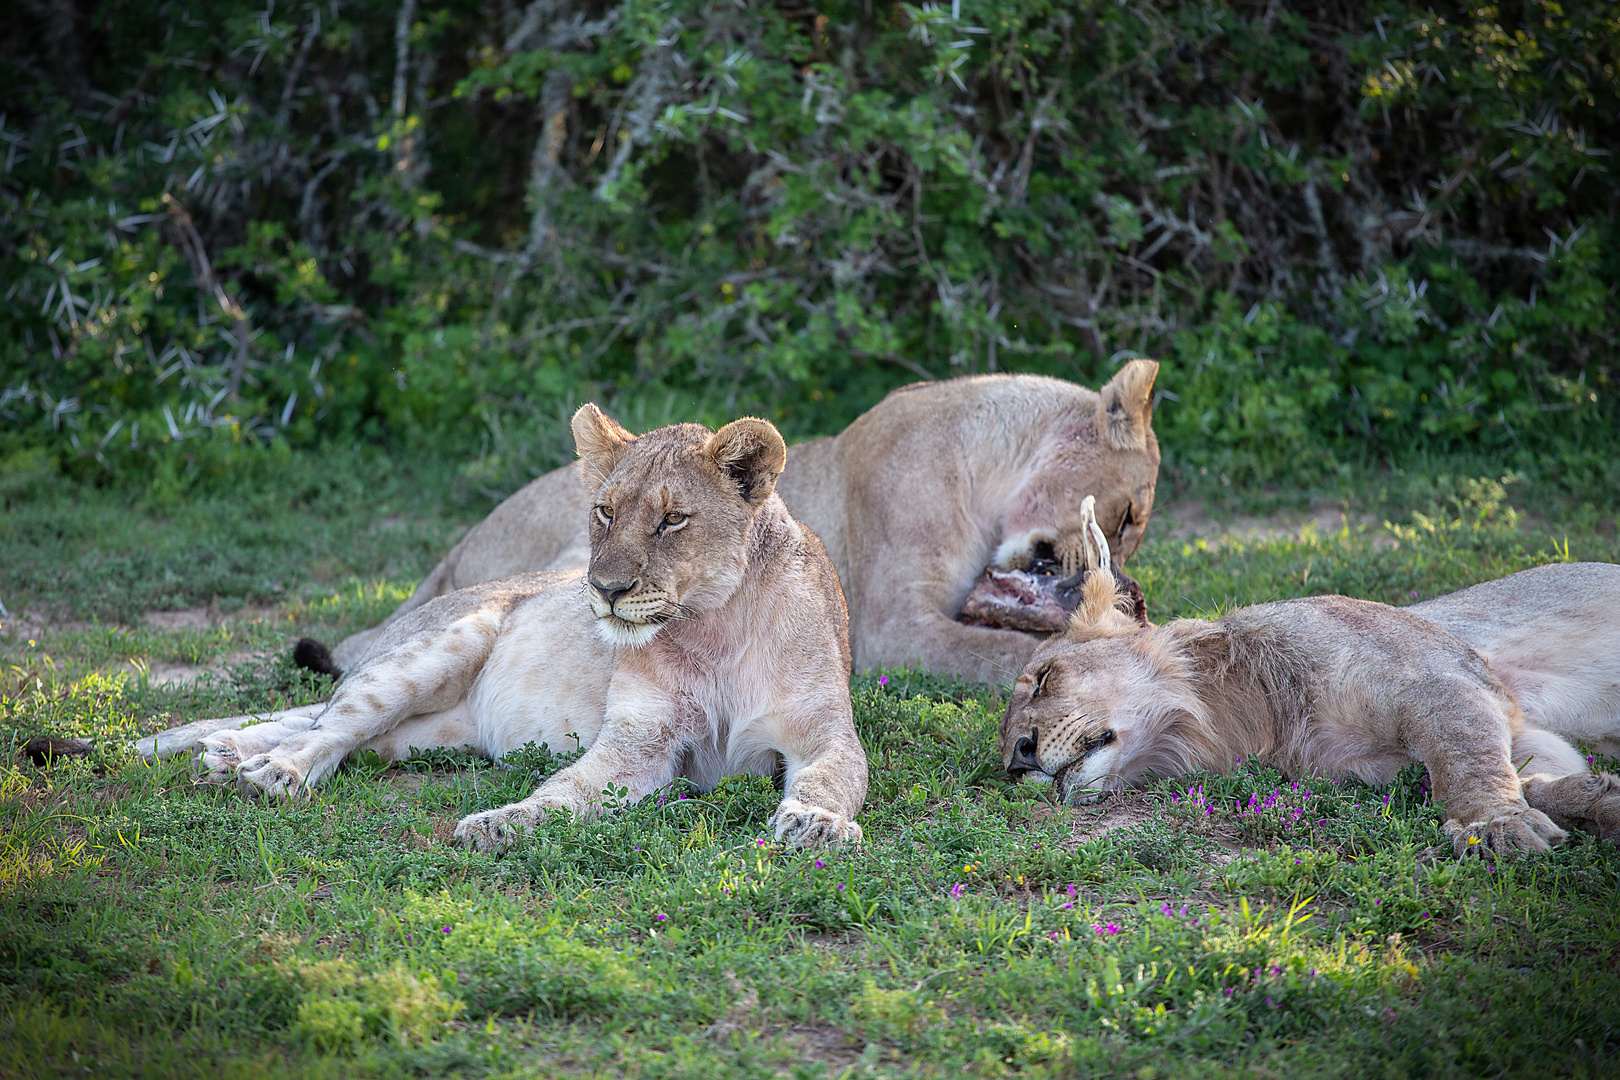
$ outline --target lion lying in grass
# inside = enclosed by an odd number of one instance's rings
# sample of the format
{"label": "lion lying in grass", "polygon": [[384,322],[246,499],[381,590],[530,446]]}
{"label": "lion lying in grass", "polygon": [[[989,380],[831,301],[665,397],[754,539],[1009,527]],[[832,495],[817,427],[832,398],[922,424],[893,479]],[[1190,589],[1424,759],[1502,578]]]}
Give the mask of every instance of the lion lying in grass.
{"label": "lion lying in grass", "polygon": [[[790,447],[778,490],[790,513],[824,541],[848,601],[853,662],[860,668],[912,666],[1001,684],[1024,665],[1039,639],[1021,630],[1051,631],[1052,626],[1003,618],[1017,603],[991,604],[957,621],[987,566],[1017,572],[1043,557],[1066,577],[1083,568],[1082,499],[1095,497],[1095,512],[1121,562],[1138,549],[1152,511],[1159,456],[1151,421],[1155,361],[1129,360],[1099,392],[1045,376],[999,374],[920,384],[891,393],[837,436]],[[300,655],[300,663],[329,672],[354,666],[387,625],[437,596],[479,583],[530,571],[584,568],[589,551],[584,527],[590,503],[568,468],[537,478],[500,504],[461,540],[384,623],[343,640],[326,661],[318,651]]]}
{"label": "lion lying in grass", "polygon": [[1017,681],[1000,729],[1003,763],[1014,776],[1052,782],[1067,802],[1086,802],[1157,776],[1231,768],[1238,759],[1255,759],[1285,772],[1389,783],[1401,767],[1416,760],[1426,765],[1456,851],[1546,850],[1574,826],[1620,842],[1620,779],[1592,772],[1562,734],[1615,740],[1620,733],[1620,565],[1578,564],[1539,567],[1407,610],[1338,596],[1303,598],[1245,607],[1213,620],[1187,619],[1146,627],[1120,610],[1122,597],[1109,574],[1091,574],[1067,632],[1042,644]]}
{"label": "lion lying in grass", "polygon": [[819,540],[790,516],[773,489],[786,452],[778,431],[764,420],[741,419],[714,433],[694,423],[664,428],[636,438],[587,404],[572,424],[589,499],[589,572],[533,572],[435,598],[391,624],[324,706],[282,712],[247,727],[248,716],[188,725],[137,744],[149,756],[201,749],[201,764],[217,782],[232,780],[246,796],[299,798],[354,752],[370,749],[392,761],[415,749],[466,748],[495,758],[531,742],[564,748],[575,734],[589,750],[523,801],[463,818],[455,834],[475,850],[496,851],[554,808],[594,815],[608,790],[633,803],[681,775],[706,788],[732,773],[784,774],[786,792],[772,819],[777,838],[803,845],[857,841],[868,776],[865,755],[854,729],[848,687],[847,615],[834,571]]}

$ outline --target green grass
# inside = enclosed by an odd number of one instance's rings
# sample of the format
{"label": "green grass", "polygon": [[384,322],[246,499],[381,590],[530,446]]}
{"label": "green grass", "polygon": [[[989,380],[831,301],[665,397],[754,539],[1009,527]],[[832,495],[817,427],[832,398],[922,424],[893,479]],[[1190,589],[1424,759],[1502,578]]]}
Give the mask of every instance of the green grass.
{"label": "green grass", "polygon": [[[151,508],[109,494],[59,493],[16,505],[0,529],[0,600],[63,620],[34,640],[0,635],[0,744],[43,733],[100,738],[96,755],[39,769],[8,756],[0,789],[0,1076],[515,1075],[676,1077],[839,1076],[1614,1075],[1620,1063],[1620,851],[1578,835],[1549,855],[1487,863],[1452,859],[1414,768],[1388,789],[1286,779],[1261,768],[1175,779],[1100,807],[1065,810],[1000,779],[995,739],[1001,692],[898,671],[854,679],[855,716],[873,768],[861,848],[801,854],[769,842],[765,823],[778,797],[766,780],[732,780],[706,795],[678,788],[595,824],[551,819],[505,858],[473,857],[447,842],[458,817],[526,794],[559,760],[534,751],[503,767],[448,752],[398,766],[352,762],[303,805],[267,809],[191,781],[184,763],[145,766],[120,748],[122,738],[212,714],[318,699],[328,688],[285,659],[290,636],[358,627],[392,606],[475,510],[416,503],[402,480],[370,512],[287,496],[286,484]],[[1447,484],[1387,526],[1246,542],[1195,543],[1156,536],[1132,563],[1158,619],[1326,590],[1404,603],[1557,557],[1619,559],[1611,515],[1571,506],[1525,525],[1490,484]],[[137,622],[147,608],[201,605],[216,597],[222,619],[203,629],[164,631]],[[119,673],[133,660],[225,664],[185,689]]]}

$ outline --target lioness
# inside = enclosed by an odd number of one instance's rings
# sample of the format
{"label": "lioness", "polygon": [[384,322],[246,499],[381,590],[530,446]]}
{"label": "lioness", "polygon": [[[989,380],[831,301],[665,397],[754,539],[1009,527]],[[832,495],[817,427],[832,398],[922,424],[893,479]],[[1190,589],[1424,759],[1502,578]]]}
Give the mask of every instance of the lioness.
{"label": "lioness", "polygon": [[787,450],[775,427],[760,419],[739,419],[714,433],[695,423],[663,428],[636,438],[588,404],[571,421],[589,501],[589,572],[539,572],[491,582],[433,599],[390,624],[324,707],[273,714],[266,723],[242,727],[243,718],[194,724],[159,735],[138,748],[151,755],[201,747],[201,763],[218,782],[233,778],[244,795],[298,797],[359,749],[397,760],[414,748],[461,747],[496,757],[533,741],[561,749],[575,733],[588,751],[521,802],[465,817],[455,834],[475,850],[496,851],[553,808],[596,814],[609,787],[634,802],[681,775],[706,788],[730,773],[784,774],[784,796],[772,819],[777,838],[803,845],[860,840],[862,831],[854,819],[865,798],[868,766],[851,718],[847,615],[834,572],[819,540],[791,517],[773,489]]}
{"label": "lioness", "polygon": [[[1013,775],[1052,781],[1067,801],[1087,802],[1145,780],[1199,769],[1226,770],[1239,758],[1254,758],[1285,772],[1388,783],[1402,766],[1416,759],[1426,765],[1455,850],[1543,850],[1566,837],[1562,826],[1580,826],[1610,840],[1620,840],[1620,780],[1587,772],[1584,759],[1558,732],[1601,730],[1608,739],[1620,736],[1620,607],[1620,566],[1588,564],[1536,568],[1432,603],[1424,613],[1332,595],[1254,605],[1212,620],[1185,619],[1146,628],[1120,610],[1121,596],[1110,574],[1092,574],[1066,634],[1043,643],[1018,679],[1001,727],[1002,762]],[[1513,671],[1516,686],[1542,688],[1516,699],[1495,668]],[[1484,639],[1477,652],[1466,636]]]}
{"label": "lioness", "polygon": [[[1082,499],[1096,498],[1096,513],[1121,561],[1137,550],[1151,514],[1160,452],[1151,426],[1151,392],[1158,364],[1140,359],[1127,362],[1099,393],[1058,379],[1024,375],[986,375],[916,385],[891,393],[839,435],[791,447],[777,489],[791,513],[823,539],[850,606],[853,659],[858,667],[915,666],[983,681],[1006,681],[1024,665],[1040,638],[1013,630],[962,624],[954,620],[985,567],[1022,568],[1038,550],[1062,562],[1065,575],[1077,572],[1083,550]],[[507,499],[466,535],[383,625],[349,637],[332,652],[337,667],[347,669],[357,661],[385,626],[437,596],[478,583],[527,571],[580,568],[586,565],[588,497],[563,469],[536,479]]]}

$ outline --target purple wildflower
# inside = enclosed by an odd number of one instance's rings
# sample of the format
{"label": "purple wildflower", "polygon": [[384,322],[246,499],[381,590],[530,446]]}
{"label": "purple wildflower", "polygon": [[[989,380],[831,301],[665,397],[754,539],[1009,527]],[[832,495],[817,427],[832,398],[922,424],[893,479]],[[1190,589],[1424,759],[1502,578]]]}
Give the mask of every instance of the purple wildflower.
{"label": "purple wildflower", "polygon": [[959,899],[965,891],[965,884],[958,883],[953,885],[949,891],[949,895],[954,899]]}
{"label": "purple wildflower", "polygon": [[878,682],[878,686],[886,686],[889,681],[888,677],[885,675],[880,675]]}

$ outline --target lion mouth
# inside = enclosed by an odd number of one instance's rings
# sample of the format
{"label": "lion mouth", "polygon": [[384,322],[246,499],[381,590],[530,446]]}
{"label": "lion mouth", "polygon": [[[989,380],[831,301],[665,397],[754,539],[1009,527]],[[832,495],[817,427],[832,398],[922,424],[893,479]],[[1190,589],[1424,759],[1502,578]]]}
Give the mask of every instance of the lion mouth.
{"label": "lion mouth", "polygon": [[651,642],[663,628],[663,620],[644,618],[627,618],[616,613],[610,612],[599,615],[596,625],[600,636],[611,645],[638,648]]}
{"label": "lion mouth", "polygon": [[1068,781],[1071,772],[1084,759],[1077,759],[1058,769],[1053,775],[1053,785],[1065,805],[1090,805],[1098,802],[1112,793],[1096,787],[1079,787],[1071,788]]}

